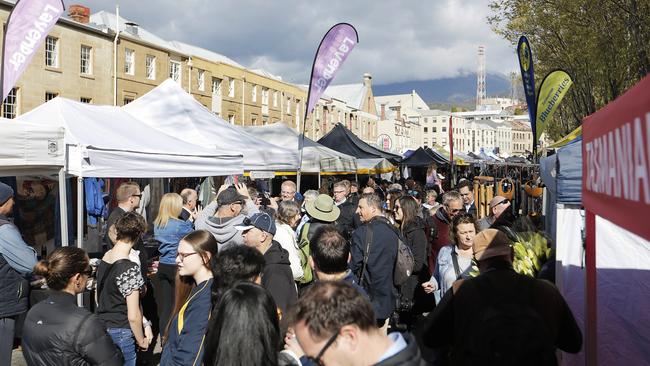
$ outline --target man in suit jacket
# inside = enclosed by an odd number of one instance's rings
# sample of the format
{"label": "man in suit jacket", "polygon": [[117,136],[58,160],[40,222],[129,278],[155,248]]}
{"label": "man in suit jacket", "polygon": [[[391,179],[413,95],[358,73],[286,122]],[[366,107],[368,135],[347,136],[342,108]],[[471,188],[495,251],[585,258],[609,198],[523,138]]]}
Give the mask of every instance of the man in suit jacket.
{"label": "man in suit jacket", "polygon": [[179,214],[179,219],[193,222],[195,218],[196,214],[198,194],[194,189],[188,188],[184,188],[180,194],[183,200],[183,208],[180,215]]}
{"label": "man in suit jacket", "polygon": [[466,212],[473,215],[475,218],[477,215],[477,211],[474,200],[473,187],[472,183],[468,180],[464,179],[459,182],[457,188],[462,198],[463,202],[463,207]]}
{"label": "man in suit jacket", "polygon": [[349,193],[349,188],[350,186],[348,181],[340,181],[335,183],[334,183],[332,192],[335,205],[340,209],[340,215],[336,223],[337,228],[344,238],[349,240],[352,232],[361,224],[360,218],[356,213],[357,205],[348,200],[347,196]]}

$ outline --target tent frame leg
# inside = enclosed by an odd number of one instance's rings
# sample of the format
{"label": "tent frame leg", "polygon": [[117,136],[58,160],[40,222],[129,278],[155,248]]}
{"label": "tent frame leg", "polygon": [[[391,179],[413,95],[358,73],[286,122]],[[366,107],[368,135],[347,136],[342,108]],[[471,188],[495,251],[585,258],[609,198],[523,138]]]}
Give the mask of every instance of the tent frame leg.
{"label": "tent frame leg", "polygon": [[62,246],[69,246],[68,226],[67,203],[67,190],[65,169],[63,166],[59,171],[58,175],[59,197],[59,202],[61,233],[61,242]]}

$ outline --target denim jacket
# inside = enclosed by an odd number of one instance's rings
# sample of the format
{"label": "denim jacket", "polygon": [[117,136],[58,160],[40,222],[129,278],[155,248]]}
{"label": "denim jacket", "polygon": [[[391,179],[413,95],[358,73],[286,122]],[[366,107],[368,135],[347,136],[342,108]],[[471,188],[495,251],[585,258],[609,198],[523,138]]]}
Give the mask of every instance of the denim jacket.
{"label": "denim jacket", "polygon": [[438,285],[439,293],[439,297],[442,298],[448,289],[452,287],[453,283],[457,280],[452,257],[452,251],[456,253],[460,272],[460,277],[464,279],[469,277],[469,274],[471,270],[471,259],[458,255],[458,250],[456,245],[451,244],[440,249],[437,259],[435,270],[430,280],[431,282],[435,281]]}
{"label": "denim jacket", "polygon": [[160,253],[160,263],[167,264],[175,264],[175,260],[177,255],[177,250],[180,239],[186,235],[193,231],[192,223],[188,221],[184,221],[174,218],[170,218],[166,226],[164,227],[154,227],[154,238],[160,242],[158,250]]}

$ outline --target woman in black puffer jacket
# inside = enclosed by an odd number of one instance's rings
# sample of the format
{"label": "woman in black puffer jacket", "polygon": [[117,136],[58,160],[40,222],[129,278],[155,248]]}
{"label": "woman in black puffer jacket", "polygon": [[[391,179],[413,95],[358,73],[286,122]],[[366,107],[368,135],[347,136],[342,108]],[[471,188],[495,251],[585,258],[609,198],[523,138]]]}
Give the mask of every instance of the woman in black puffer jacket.
{"label": "woman in black puffer jacket", "polygon": [[41,261],[34,267],[34,273],[45,277],[49,288],[53,290],[50,296],[30,309],[24,323],[22,344],[24,356],[28,365],[71,365],[75,366],[88,365],[117,366],[123,364],[122,355],[94,314],[76,305],[76,295],[84,291],[88,277],[92,273],[88,257],[83,249],[72,247],[62,247],[53,251],[46,261]]}
{"label": "woman in black puffer jacket", "polygon": [[[398,199],[395,203],[394,207],[396,220],[400,225],[400,230],[403,236],[405,243],[411,250],[414,260],[414,265],[413,272],[404,285],[402,285],[400,290],[401,296],[401,313],[403,320],[408,322],[407,318],[407,314],[414,314],[413,310],[417,310],[418,306],[415,302],[418,297],[415,292],[419,290],[420,284],[428,279],[427,256],[428,243],[425,231],[425,222],[418,214],[420,210],[420,206],[414,198],[410,196],[405,196]],[[410,309],[406,306],[410,303]]]}

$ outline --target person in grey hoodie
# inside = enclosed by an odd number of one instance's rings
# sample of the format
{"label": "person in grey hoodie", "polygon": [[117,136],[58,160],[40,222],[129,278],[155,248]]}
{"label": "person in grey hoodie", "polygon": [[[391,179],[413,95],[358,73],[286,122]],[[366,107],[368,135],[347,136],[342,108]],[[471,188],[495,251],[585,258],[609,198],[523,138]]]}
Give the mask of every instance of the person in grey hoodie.
{"label": "person in grey hoodie", "polygon": [[234,185],[222,185],[217,195],[217,199],[204,208],[204,209],[197,217],[195,221],[195,229],[200,230],[207,230],[214,236],[218,243],[218,250],[220,251],[224,248],[231,245],[243,245],[244,241],[242,235],[234,226],[241,225],[246,216],[259,212],[259,210],[250,198],[246,185],[241,183]]}

